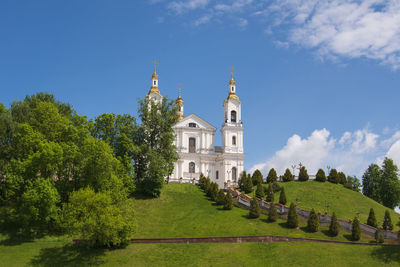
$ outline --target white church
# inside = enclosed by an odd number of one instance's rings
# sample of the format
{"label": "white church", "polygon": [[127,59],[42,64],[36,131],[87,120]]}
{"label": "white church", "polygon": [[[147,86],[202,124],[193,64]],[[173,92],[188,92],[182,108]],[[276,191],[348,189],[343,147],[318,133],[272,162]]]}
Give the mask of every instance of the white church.
{"label": "white church", "polygon": [[[243,146],[243,124],[241,118],[241,102],[236,93],[236,83],[232,74],[228,86],[228,97],[223,101],[224,113],[224,118],[221,131],[222,137],[222,146],[215,146],[214,137],[217,128],[212,125],[198,115],[194,114],[184,116],[184,102],[179,91],[179,95],[175,102],[178,107],[179,122],[173,126],[176,137],[174,143],[177,148],[179,159],[175,164],[173,173],[169,179],[170,181],[185,182],[194,182],[199,179],[201,172],[219,185],[220,188],[226,188],[232,185],[236,185],[239,179],[239,175],[243,170],[244,151]],[[151,80],[151,87],[146,97],[156,102],[161,102],[163,97],[158,87],[158,75],[155,67]]]}

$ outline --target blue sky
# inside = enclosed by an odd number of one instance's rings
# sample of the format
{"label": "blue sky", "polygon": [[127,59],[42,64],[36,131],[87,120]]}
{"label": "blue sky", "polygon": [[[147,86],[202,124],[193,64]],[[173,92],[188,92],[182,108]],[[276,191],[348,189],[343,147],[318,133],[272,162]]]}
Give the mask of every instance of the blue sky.
{"label": "blue sky", "polygon": [[219,130],[223,120],[223,102],[228,93],[229,67],[236,67],[237,92],[242,102],[242,116],[245,128],[245,167],[249,169],[260,168],[265,173],[274,166],[279,172],[293,164],[303,163],[313,173],[317,168],[329,166],[360,176],[371,162],[380,162],[387,154],[400,165],[400,125],[399,121],[400,81],[400,5],[398,1],[383,0],[307,1],[198,0],[72,1],[12,1],[2,0],[0,5],[0,102],[8,106],[15,100],[40,91],[52,92],[59,100],[70,103],[78,112],[91,118],[105,112],[136,114],[138,98],[143,98],[149,89],[154,60],[160,62],[158,70],[160,89],[163,95],[176,99],[178,82],[183,84],[182,96],[185,102],[185,114],[195,113],[217,127],[216,144],[220,144]]}

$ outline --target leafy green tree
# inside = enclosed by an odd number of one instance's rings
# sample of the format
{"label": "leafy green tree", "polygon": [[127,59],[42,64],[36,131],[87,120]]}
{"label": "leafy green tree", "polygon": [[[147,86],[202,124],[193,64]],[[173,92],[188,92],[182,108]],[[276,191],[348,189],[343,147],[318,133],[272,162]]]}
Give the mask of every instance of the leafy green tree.
{"label": "leafy green tree", "polygon": [[301,181],[307,181],[309,180],[309,176],[305,167],[303,165],[300,169],[299,173],[299,177],[298,180]]}
{"label": "leafy green tree", "polygon": [[270,203],[274,202],[274,192],[272,187],[272,183],[269,183],[267,188],[266,197],[266,201],[268,202],[272,202]]}
{"label": "leafy green tree", "polygon": [[359,219],[356,217],[355,217],[352,224],[352,239],[353,241],[357,241],[360,240],[361,235],[361,231]]}
{"label": "leafy green tree", "polygon": [[376,201],[381,203],[380,188],[380,183],[382,170],[381,169],[377,164],[371,164],[364,173],[362,179],[363,188],[362,189],[362,193],[366,196]]}
{"label": "leafy green tree", "polygon": [[294,179],[294,177],[290,170],[287,168],[285,171],[285,172],[282,178],[283,182],[287,182],[295,180]]}
{"label": "leafy green tree", "polygon": [[266,179],[267,181],[267,183],[271,183],[276,182],[278,178],[277,175],[277,174],[274,168],[271,168]]}
{"label": "leafy green tree", "polygon": [[261,184],[262,183],[258,183],[257,186],[256,191],[255,193],[257,198],[262,199],[263,199],[265,195],[264,192],[263,188]]}
{"label": "leafy green tree", "polygon": [[329,174],[328,177],[328,181],[332,183],[336,183],[335,184],[339,183],[339,178],[338,173],[336,169],[331,169]]}
{"label": "leafy green tree", "polygon": [[225,196],[224,204],[223,209],[227,210],[231,210],[233,207],[233,203],[232,196],[229,190],[228,190],[227,194]]}
{"label": "leafy green tree", "polygon": [[223,205],[225,201],[225,194],[223,190],[224,189],[220,189],[217,194],[216,199],[216,203],[219,205]]}
{"label": "leafy green tree", "polygon": [[91,188],[85,188],[74,192],[71,194],[69,203],[64,203],[61,218],[64,226],[70,234],[86,241],[90,247],[118,247],[127,245],[130,241],[136,231],[136,221],[134,215],[132,201],[128,200],[115,203],[107,193],[95,193]]}
{"label": "leafy green tree", "polygon": [[360,183],[359,179],[355,176],[348,176],[347,179],[347,183],[346,181],[345,187],[354,191],[359,192],[360,192],[361,183]]}
{"label": "leafy green tree", "polygon": [[278,217],[278,215],[276,207],[274,203],[270,203],[270,207],[268,211],[268,220],[269,222],[273,222],[277,221]]}
{"label": "leafy green tree", "polygon": [[284,188],[283,186],[280,192],[279,201],[280,204],[285,205],[286,205],[287,201]]}
{"label": "leafy green tree", "polygon": [[380,228],[377,228],[376,232],[375,233],[375,237],[376,243],[380,243],[380,244],[384,243],[384,236]]}
{"label": "leafy green tree", "polygon": [[317,232],[319,228],[319,221],[318,216],[314,209],[312,209],[309,215],[307,223],[307,230],[311,232]]}
{"label": "leafy green tree", "polygon": [[287,226],[290,228],[297,228],[298,226],[298,217],[296,207],[294,203],[291,203],[289,209],[287,220]]}
{"label": "leafy green tree", "polygon": [[375,215],[373,208],[370,208],[369,216],[368,217],[367,221],[367,225],[377,228],[377,223]]}
{"label": "leafy green tree", "polygon": [[249,213],[249,218],[258,218],[260,215],[261,211],[258,200],[255,198],[253,198],[250,203],[251,205]]}
{"label": "leafy green tree", "polygon": [[381,174],[382,176],[380,186],[380,198],[383,205],[389,208],[393,209],[400,204],[400,182],[398,172],[398,167],[394,163],[392,159],[386,157],[382,165],[382,170]]}
{"label": "leafy green tree", "polygon": [[253,186],[252,181],[250,175],[248,175],[244,182],[243,188],[244,186],[244,192],[247,194],[252,192],[253,190]]}
{"label": "leafy green tree", "polygon": [[387,209],[385,212],[382,228],[385,230],[393,230],[393,224],[391,218],[390,212]]}
{"label": "leafy green tree", "polygon": [[337,236],[339,234],[340,226],[337,220],[337,218],[335,212],[333,212],[331,219],[330,225],[329,228],[329,233],[333,236]]}
{"label": "leafy green tree", "polygon": [[319,169],[316,175],[316,181],[323,182],[327,181],[326,180],[326,176],[325,173],[323,169]]}
{"label": "leafy green tree", "polygon": [[346,184],[347,181],[346,176],[343,172],[339,172],[338,175],[338,183],[343,184],[343,185]]}
{"label": "leafy green tree", "polygon": [[252,181],[253,185],[262,184],[263,182],[263,176],[260,170],[256,169],[258,170],[255,170],[252,176]]}

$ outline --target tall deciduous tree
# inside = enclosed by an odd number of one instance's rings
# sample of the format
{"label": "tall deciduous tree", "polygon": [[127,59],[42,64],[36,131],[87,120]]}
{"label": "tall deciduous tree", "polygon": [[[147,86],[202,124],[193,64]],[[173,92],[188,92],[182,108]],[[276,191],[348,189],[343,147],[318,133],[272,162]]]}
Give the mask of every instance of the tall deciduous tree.
{"label": "tall deciduous tree", "polygon": [[267,184],[268,183],[276,182],[278,178],[277,175],[277,174],[274,168],[271,168],[266,179],[267,180]]}
{"label": "tall deciduous tree", "polygon": [[363,194],[368,197],[378,202],[381,202],[380,189],[381,172],[382,172],[381,168],[376,164],[371,164],[364,173],[362,179],[363,186],[362,191]]}
{"label": "tall deciduous tree", "polygon": [[345,187],[357,192],[360,192],[361,184],[359,180],[356,176],[348,176],[347,179],[347,183],[346,181]]}
{"label": "tall deciduous tree", "polygon": [[381,175],[382,175],[380,187],[380,197],[383,205],[392,209],[399,205],[400,201],[400,183],[398,173],[398,167],[394,163],[392,159],[386,157],[382,165],[382,171]]}

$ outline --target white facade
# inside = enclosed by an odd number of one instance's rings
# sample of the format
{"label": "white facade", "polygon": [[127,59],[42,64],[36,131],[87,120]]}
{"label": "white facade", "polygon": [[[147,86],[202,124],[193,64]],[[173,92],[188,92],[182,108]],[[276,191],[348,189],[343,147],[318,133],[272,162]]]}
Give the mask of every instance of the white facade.
{"label": "white facade", "polygon": [[[224,109],[224,119],[221,131],[222,137],[222,146],[215,146],[214,139],[216,128],[195,114],[184,116],[183,111],[183,101],[179,93],[176,103],[179,107],[178,114],[181,120],[173,127],[176,135],[175,142],[179,156],[179,160],[175,164],[174,170],[169,181],[193,182],[199,179],[201,173],[206,176],[218,184],[220,188],[225,188],[228,186],[237,184],[240,174],[243,170],[244,149],[243,148],[243,127],[241,119],[241,103],[236,94],[236,86],[232,76],[229,82],[229,94],[223,105]],[[158,90],[158,74],[154,73],[152,79],[152,86],[146,97],[158,101],[162,100],[162,96]],[[153,78],[156,75],[157,80]]]}

